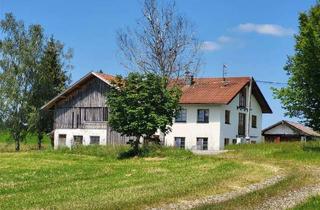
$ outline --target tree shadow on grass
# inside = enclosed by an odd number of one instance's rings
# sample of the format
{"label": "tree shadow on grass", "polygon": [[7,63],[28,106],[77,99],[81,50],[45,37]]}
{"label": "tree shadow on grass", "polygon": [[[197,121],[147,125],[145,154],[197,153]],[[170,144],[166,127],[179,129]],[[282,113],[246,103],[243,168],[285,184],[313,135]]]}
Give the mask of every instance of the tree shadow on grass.
{"label": "tree shadow on grass", "polygon": [[150,144],[144,145],[137,150],[139,151],[136,151],[132,148],[129,149],[129,150],[121,152],[118,154],[117,159],[121,160],[123,159],[127,159],[135,157],[146,157],[150,156],[153,152],[159,150],[161,147],[161,145],[156,144],[152,143]]}

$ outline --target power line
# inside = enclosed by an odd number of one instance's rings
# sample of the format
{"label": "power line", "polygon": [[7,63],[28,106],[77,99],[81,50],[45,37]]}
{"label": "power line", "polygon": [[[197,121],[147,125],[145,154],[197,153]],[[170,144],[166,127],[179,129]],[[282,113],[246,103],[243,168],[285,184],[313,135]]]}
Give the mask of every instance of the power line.
{"label": "power line", "polygon": [[256,82],[261,83],[267,84],[280,85],[287,85],[288,83],[281,82],[271,81],[259,80],[255,80]]}

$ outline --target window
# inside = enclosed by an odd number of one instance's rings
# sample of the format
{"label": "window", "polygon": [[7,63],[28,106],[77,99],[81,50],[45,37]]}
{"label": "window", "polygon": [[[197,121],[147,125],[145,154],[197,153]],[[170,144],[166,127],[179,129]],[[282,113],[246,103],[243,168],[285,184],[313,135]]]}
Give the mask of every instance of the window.
{"label": "window", "polygon": [[239,113],[239,117],[238,128],[238,135],[240,136],[244,136],[245,134],[245,124],[246,120],[245,117],[246,119],[246,114],[244,113]]}
{"label": "window", "polygon": [[229,144],[229,138],[225,138],[224,141],[224,146],[230,145]]}
{"label": "window", "polygon": [[84,121],[91,122],[100,122],[107,121],[108,114],[107,109],[106,107],[94,107],[92,108],[84,108]]}
{"label": "window", "polygon": [[208,150],[208,138],[206,138],[200,137],[202,138],[197,138],[197,149],[200,150]]}
{"label": "window", "polygon": [[252,128],[257,128],[257,116],[256,115],[252,115]]}
{"label": "window", "polygon": [[232,139],[232,143],[235,144],[237,144],[237,139]]}
{"label": "window", "polygon": [[175,118],[175,122],[186,122],[187,118],[187,110],[183,108],[181,109],[177,112],[177,114]]}
{"label": "window", "polygon": [[98,136],[90,136],[90,144],[100,144],[100,137]]}
{"label": "window", "polygon": [[239,96],[239,107],[244,108],[246,107],[246,89],[244,88],[240,91]]}
{"label": "window", "polygon": [[59,134],[58,139],[58,145],[59,147],[63,147],[66,146],[66,134]]}
{"label": "window", "polygon": [[209,109],[198,109],[197,120],[198,123],[208,123],[209,121]]}
{"label": "window", "polygon": [[230,111],[229,110],[225,110],[225,124],[230,124]]}
{"label": "window", "polygon": [[175,137],[175,147],[184,149],[185,147],[185,137]]}
{"label": "window", "polygon": [[74,138],[74,145],[82,145],[83,143],[83,136],[81,136],[75,135]]}

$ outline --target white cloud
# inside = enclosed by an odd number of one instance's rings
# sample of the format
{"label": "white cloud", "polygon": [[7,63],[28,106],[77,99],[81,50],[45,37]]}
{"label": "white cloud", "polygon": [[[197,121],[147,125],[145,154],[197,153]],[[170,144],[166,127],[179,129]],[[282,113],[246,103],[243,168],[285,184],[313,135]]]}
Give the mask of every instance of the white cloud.
{"label": "white cloud", "polygon": [[239,31],[244,32],[253,32],[261,34],[276,36],[290,36],[294,34],[294,30],[290,28],[286,28],[279,25],[271,24],[262,24],[244,23],[246,24],[240,24],[237,28]]}
{"label": "white cloud", "polygon": [[226,36],[221,36],[215,41],[205,41],[202,43],[201,48],[204,51],[217,51],[221,49],[222,49],[223,45],[224,45],[233,41],[234,40],[230,37]]}
{"label": "white cloud", "polygon": [[216,40],[220,43],[229,43],[234,40],[230,37],[226,36],[221,36]]}
{"label": "white cloud", "polygon": [[220,49],[221,47],[217,42],[209,41],[204,41],[201,45],[201,49],[204,51],[216,51]]}

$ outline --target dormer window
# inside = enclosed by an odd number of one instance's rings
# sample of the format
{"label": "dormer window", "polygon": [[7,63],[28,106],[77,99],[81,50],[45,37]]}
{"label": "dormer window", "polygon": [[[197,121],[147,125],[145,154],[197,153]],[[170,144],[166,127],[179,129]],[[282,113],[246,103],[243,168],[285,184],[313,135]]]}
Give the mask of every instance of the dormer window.
{"label": "dormer window", "polygon": [[242,108],[246,108],[246,89],[244,88],[240,91],[239,96],[239,107]]}

